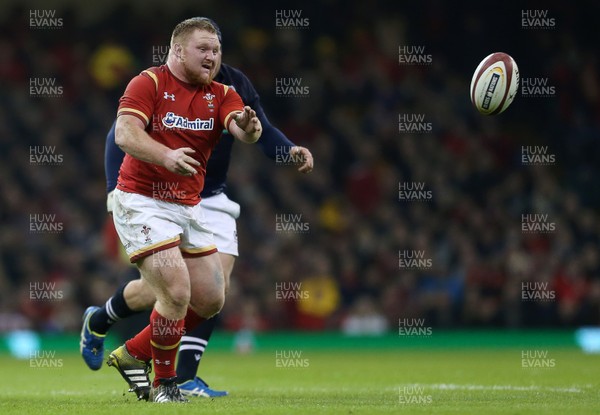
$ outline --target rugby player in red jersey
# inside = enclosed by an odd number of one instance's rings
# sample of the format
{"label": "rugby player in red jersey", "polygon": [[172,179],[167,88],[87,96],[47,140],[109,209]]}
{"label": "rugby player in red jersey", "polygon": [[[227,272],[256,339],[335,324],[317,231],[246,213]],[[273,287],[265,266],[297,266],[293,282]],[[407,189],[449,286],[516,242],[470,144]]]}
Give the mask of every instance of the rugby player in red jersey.
{"label": "rugby player in red jersey", "polygon": [[109,355],[109,364],[115,366],[132,388],[141,386],[130,381],[136,376],[148,373],[147,361],[152,360],[156,372],[150,396],[154,402],[186,402],[176,385],[175,359],[181,336],[220,311],[224,301],[223,273],[211,232],[207,228],[199,203],[208,159],[224,128],[236,138],[247,143],[257,142],[263,128],[253,109],[244,105],[236,92],[224,85],[213,81],[220,44],[215,27],[205,20],[189,19],[175,26],[171,40],[171,49],[166,65],[144,71],[130,82],[119,104],[114,140],[127,154],[122,164],[114,197],[113,215],[117,231],[131,261],[135,262],[157,299],[147,327]]}

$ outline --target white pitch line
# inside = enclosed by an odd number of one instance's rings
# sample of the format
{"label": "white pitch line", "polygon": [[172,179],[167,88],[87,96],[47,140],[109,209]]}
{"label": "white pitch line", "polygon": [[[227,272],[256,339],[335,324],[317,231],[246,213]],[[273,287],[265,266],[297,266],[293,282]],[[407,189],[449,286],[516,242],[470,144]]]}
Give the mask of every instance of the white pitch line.
{"label": "white pitch line", "polygon": [[528,391],[551,392],[574,393],[582,393],[585,391],[578,387],[554,387],[532,386],[499,385],[482,385],[466,384],[462,385],[458,384],[406,384],[399,387],[417,387],[436,390],[455,390],[478,391]]}

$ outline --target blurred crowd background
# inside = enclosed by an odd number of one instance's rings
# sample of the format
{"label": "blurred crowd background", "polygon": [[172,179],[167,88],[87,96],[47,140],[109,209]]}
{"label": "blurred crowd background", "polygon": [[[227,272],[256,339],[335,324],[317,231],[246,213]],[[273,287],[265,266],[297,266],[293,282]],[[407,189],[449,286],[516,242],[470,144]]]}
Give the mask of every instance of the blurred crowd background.
{"label": "blurred crowd background", "polygon": [[[105,207],[104,144],[127,80],[150,65],[168,42],[173,25],[188,17],[202,15],[215,19],[223,32],[224,61],[243,70],[255,85],[269,119],[297,144],[309,147],[315,158],[315,170],[307,176],[265,157],[257,148],[236,143],[229,178],[229,196],[243,207],[237,226],[241,252],[232,276],[232,287],[218,324],[225,330],[343,330],[349,333],[378,333],[397,330],[400,321],[422,321],[425,327],[569,327],[600,324],[600,194],[598,188],[600,149],[600,71],[595,18],[600,9],[593,1],[576,5],[555,1],[527,4],[528,9],[545,10],[555,22],[553,27],[523,28],[521,5],[503,6],[493,12],[467,2],[405,2],[325,0],[313,3],[209,1],[203,2],[104,1],[97,4],[62,1],[54,8],[50,3],[6,1],[0,7],[0,223],[0,333],[20,328],[55,332],[78,332],[83,309],[91,304],[102,304],[120,284],[139,275],[118,253]],[[522,77],[546,79],[556,92],[544,97],[518,95],[512,106],[499,117],[480,116],[470,104],[468,90],[473,71],[482,58],[495,51],[506,51],[517,60]],[[31,10],[54,10],[62,26],[38,29],[30,26]],[[276,78],[300,79],[308,94],[285,98],[276,91]],[[57,97],[31,94],[32,78],[52,79],[63,89]],[[399,132],[399,115],[422,115],[430,132]],[[400,184],[423,183],[430,197],[409,202],[398,197]],[[555,162],[524,164],[521,147],[547,148]],[[422,65],[400,64],[400,46],[424,47],[419,54],[431,61]],[[543,214],[551,232],[523,232],[523,214]],[[295,27],[277,27],[276,10],[300,12],[304,23]],[[32,163],[32,148],[61,155],[59,163]],[[282,215],[296,215],[305,232],[281,231]],[[428,260],[423,267],[401,267],[400,256],[418,253]],[[59,225],[48,231],[32,231],[32,222]]]}

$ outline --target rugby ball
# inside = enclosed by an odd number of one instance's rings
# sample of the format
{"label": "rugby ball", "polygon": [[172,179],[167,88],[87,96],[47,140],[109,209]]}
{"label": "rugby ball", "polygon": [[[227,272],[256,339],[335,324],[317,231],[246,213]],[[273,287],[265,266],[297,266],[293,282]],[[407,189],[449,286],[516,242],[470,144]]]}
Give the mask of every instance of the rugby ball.
{"label": "rugby ball", "polygon": [[515,98],[519,84],[519,74],[517,65],[513,58],[507,54],[502,52],[497,52],[491,54],[482,60],[476,69],[473,75],[470,87],[471,100],[476,109],[481,113],[485,115],[494,115],[499,114],[506,110]]}

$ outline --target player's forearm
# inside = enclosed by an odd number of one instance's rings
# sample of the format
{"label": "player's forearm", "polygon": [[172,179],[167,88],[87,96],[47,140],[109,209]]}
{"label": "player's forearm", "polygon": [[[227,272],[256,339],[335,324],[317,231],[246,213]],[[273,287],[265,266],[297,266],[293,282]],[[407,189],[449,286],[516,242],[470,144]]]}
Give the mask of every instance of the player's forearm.
{"label": "player's forearm", "polygon": [[131,116],[126,115],[118,117],[115,129],[115,143],[125,152],[137,159],[157,165],[164,166],[165,158],[166,153],[171,149],[151,138],[138,123],[138,119],[127,119]]}
{"label": "player's forearm", "polygon": [[283,154],[287,155],[295,145],[295,144],[288,139],[283,133],[271,124],[265,124],[263,121],[263,132],[259,141],[257,144],[266,156],[274,160],[276,159],[278,154]]}
{"label": "player's forearm", "polygon": [[290,151],[296,145],[290,140],[278,129],[271,124],[264,111],[264,110],[257,98],[253,107],[260,122],[261,123],[263,132],[257,145],[266,156],[273,160],[274,160],[280,155],[287,155]]}

